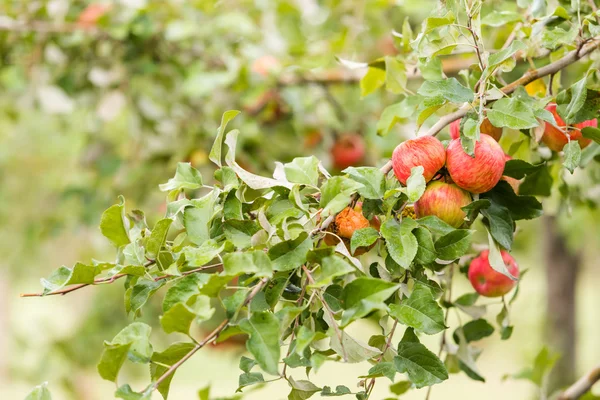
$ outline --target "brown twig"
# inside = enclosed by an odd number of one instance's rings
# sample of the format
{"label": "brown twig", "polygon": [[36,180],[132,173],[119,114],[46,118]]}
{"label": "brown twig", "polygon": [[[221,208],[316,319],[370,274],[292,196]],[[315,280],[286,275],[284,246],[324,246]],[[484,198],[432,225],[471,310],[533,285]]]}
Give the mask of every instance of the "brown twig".
{"label": "brown twig", "polygon": [[[574,50],[570,52],[562,58],[552,63],[535,70],[531,70],[526,73],[520,78],[499,89],[505,94],[510,94],[515,91],[517,87],[527,85],[535,80],[557,72],[567,67],[597,49],[600,45],[600,38],[594,38],[592,41],[582,47],[580,51]],[[435,136],[446,126],[456,120],[464,117],[471,108],[471,105],[465,105],[454,112],[441,117],[424,135]],[[486,101],[488,104],[490,101]]]}
{"label": "brown twig", "polygon": [[578,399],[591,390],[591,389],[596,382],[600,381],[600,364],[578,380],[572,385],[568,388],[559,396],[557,400],[574,400]]}
{"label": "brown twig", "polygon": [[[378,358],[377,363],[381,362],[385,356],[385,352],[391,347],[394,333],[398,324],[398,320],[394,320],[394,322],[390,331],[389,335],[382,353],[380,357]],[[372,393],[373,390],[376,382],[376,378],[372,378],[369,384],[366,389],[367,396],[367,400],[369,398]]]}
{"label": "brown twig", "polygon": [[[189,359],[199,350],[208,344],[217,339],[221,332],[229,326],[230,320],[225,318],[205,339],[198,343],[176,363],[174,364],[166,371],[153,383],[146,388],[144,392],[146,394],[156,390],[159,385],[172,374],[184,363]],[[244,301],[241,307],[242,307],[248,304],[264,286],[268,282],[268,278],[262,278],[253,288]]]}

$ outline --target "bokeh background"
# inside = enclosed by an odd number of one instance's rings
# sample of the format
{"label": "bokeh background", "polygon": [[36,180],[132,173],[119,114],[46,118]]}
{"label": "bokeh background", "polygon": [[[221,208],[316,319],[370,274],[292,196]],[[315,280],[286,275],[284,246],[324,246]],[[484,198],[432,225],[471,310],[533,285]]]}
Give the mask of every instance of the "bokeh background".
{"label": "bokeh background", "polygon": [[[22,399],[33,386],[47,380],[55,399],[112,399],[114,385],[100,379],[95,370],[104,340],[110,340],[127,322],[120,284],[89,288],[59,298],[19,298],[20,293],[40,290],[39,279],[61,265],[73,265],[77,260],[112,259],[114,250],[97,229],[102,211],[124,194],[128,208],[144,209],[151,225],[164,213],[164,196],[156,186],[171,177],[178,161],[189,161],[208,178],[213,174],[207,156],[223,112],[233,108],[244,111],[232,124],[241,130],[239,162],[253,172],[271,174],[276,160],[286,162],[297,156],[315,154],[333,171],[337,170],[330,149],[344,137],[365,145],[364,165],[380,165],[401,139],[416,135],[414,124],[397,124],[385,138],[376,135],[381,111],[399,97],[382,89],[363,97],[358,78],[365,71],[351,69],[336,59],[366,62],[397,52],[392,30],[401,31],[407,16],[414,30],[438,2],[429,0],[162,0],[79,1],[75,0],[0,0],[0,327],[0,399]],[[487,383],[473,382],[462,373],[433,389],[432,399],[469,399],[540,398],[531,381],[502,378],[532,366],[537,353],[546,345],[558,352],[573,345],[565,379],[573,379],[600,360],[599,213],[595,208],[576,204],[561,214],[521,224],[514,254],[526,274],[510,317],[516,329],[510,341],[501,341],[497,334],[479,344],[485,350],[478,363]],[[237,361],[244,348],[234,344],[205,350],[180,369],[173,381],[171,399],[194,399],[198,389],[211,384],[214,395],[232,396],[237,384]],[[318,384],[356,385],[355,376],[365,373],[368,365],[326,365],[314,381]],[[284,399],[288,387],[280,382],[248,394],[249,399]],[[574,315],[576,336],[565,326],[549,323],[548,312]],[[129,368],[124,372],[141,386],[148,380],[146,369]],[[144,322],[155,323],[160,307],[156,298],[141,317]],[[574,305],[567,292],[555,293],[557,281],[573,279]],[[498,29],[485,41],[502,43],[511,31]],[[378,383],[374,398],[389,397],[388,384]],[[567,263],[572,271],[560,276],[554,272],[554,263]],[[156,332],[153,338],[158,348],[174,340]],[[376,327],[365,324],[353,328],[366,337]],[[509,131],[503,139],[505,148],[520,134]],[[558,207],[552,197],[544,202],[551,215]],[[405,395],[406,399],[425,398],[424,390]],[[449,69],[465,60],[444,60]],[[458,287],[467,290],[466,278],[458,277]],[[436,347],[439,339],[432,337],[426,344]],[[564,258],[547,256],[552,248]],[[491,317],[501,309],[491,305]],[[409,83],[418,89],[418,79]]]}

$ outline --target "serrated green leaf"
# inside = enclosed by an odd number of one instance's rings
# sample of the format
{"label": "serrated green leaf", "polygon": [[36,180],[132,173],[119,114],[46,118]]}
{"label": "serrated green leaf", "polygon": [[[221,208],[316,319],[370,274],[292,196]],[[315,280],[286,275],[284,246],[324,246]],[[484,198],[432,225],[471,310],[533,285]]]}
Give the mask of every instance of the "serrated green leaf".
{"label": "serrated green leaf", "polygon": [[575,169],[580,166],[581,158],[581,148],[578,141],[572,140],[563,147],[564,154],[564,159],[563,164],[566,169],[573,175]]}
{"label": "serrated green leaf", "polygon": [[363,185],[363,187],[358,188],[358,194],[368,199],[379,199],[383,197],[385,190],[385,177],[379,168],[371,167],[350,167],[341,172],[348,174],[351,179]]}
{"label": "serrated green leaf", "polygon": [[426,227],[428,229],[433,233],[439,235],[445,235],[455,230],[455,228],[451,226],[436,216],[427,216],[417,220],[420,226]]}
{"label": "serrated green leaf", "polygon": [[491,69],[496,66],[502,63],[511,57],[519,51],[525,50],[528,47],[522,42],[515,39],[508,47],[497,52],[489,56],[488,61],[488,68]]}
{"label": "serrated green leaf", "polygon": [[378,66],[370,66],[365,74],[360,81],[361,97],[365,97],[384,85],[386,80],[386,73],[385,69]]}
{"label": "serrated green leaf", "polygon": [[342,326],[347,326],[350,322],[363,317],[374,310],[386,309],[387,305],[384,302],[398,290],[401,285],[379,279],[362,277],[356,279],[345,286],[342,295],[342,301],[344,309],[342,316]]}
{"label": "serrated green leaf", "polygon": [[324,217],[337,213],[344,209],[350,202],[351,196],[364,186],[364,185],[351,179],[341,176],[334,176],[326,181],[321,188],[321,193],[320,206],[323,208],[322,215]]}
{"label": "serrated green leaf", "polygon": [[314,278],[315,282],[313,286],[318,287],[325,286],[331,283],[334,278],[354,272],[355,268],[342,258],[336,255],[324,257],[321,262],[321,267],[317,273],[315,273]]}
{"label": "serrated green leaf", "polygon": [[460,330],[465,339],[467,343],[480,340],[493,334],[494,328],[489,322],[484,319],[475,319],[477,320],[470,321],[461,327],[457,328],[454,333],[453,336],[454,341],[458,344],[460,344],[458,332]]}
{"label": "serrated green leaf", "polygon": [[[153,352],[151,359],[152,363],[150,367],[151,380],[155,381],[167,371],[168,367],[178,362],[195,347],[195,343],[181,342],[171,344],[168,348],[161,352]],[[171,381],[175,374],[175,371],[160,383],[157,388],[165,400],[167,400]]]}
{"label": "serrated green leaf", "polygon": [[164,244],[170,227],[173,221],[174,220],[166,218],[158,221],[157,222],[154,227],[149,238],[148,239],[145,246],[146,250],[146,254],[151,258],[156,258],[160,250]]}
{"label": "serrated green leaf", "polygon": [[541,163],[534,165],[522,160],[514,159],[506,162],[503,174],[504,176],[508,176],[517,179],[523,179],[527,175],[534,173],[545,167],[546,163]]}
{"label": "serrated green leaf", "polygon": [[139,322],[134,322],[126,327],[117,334],[111,342],[104,341],[104,350],[97,368],[100,375],[104,380],[115,381],[122,366],[127,358],[134,362],[145,363],[149,361],[152,354],[152,347],[149,341],[151,330],[150,326]]}
{"label": "serrated green leaf", "polygon": [[457,229],[441,237],[435,242],[435,246],[438,257],[443,260],[451,261],[459,258],[467,252],[470,246],[473,230]]}
{"label": "serrated green leaf", "polygon": [[224,113],[221,120],[221,123],[218,129],[214,144],[209,154],[209,159],[218,166],[221,167],[222,165],[222,148],[225,131],[227,124],[241,112],[237,110],[229,110]]}
{"label": "serrated green leaf", "polygon": [[194,295],[184,302],[180,302],[175,304],[168,309],[160,319],[161,326],[166,333],[180,332],[178,333],[188,334],[193,320],[203,321],[208,320],[214,313],[215,309],[211,307],[209,296]]}
{"label": "serrated green leaf", "polygon": [[355,252],[357,248],[362,247],[367,247],[373,245],[379,237],[379,232],[370,226],[366,228],[358,229],[353,233],[351,240],[351,253]]}
{"label": "serrated green leaf", "polygon": [[102,272],[102,268],[100,266],[92,265],[86,265],[81,263],[77,263],[71,269],[63,266],[52,272],[48,278],[43,278],[40,280],[44,289],[43,293],[46,294],[50,292],[58,290],[66,286],[77,284],[93,284],[96,276]]}
{"label": "serrated green leaf", "polygon": [[252,313],[251,317],[242,320],[239,325],[242,330],[250,335],[246,345],[247,349],[254,357],[260,367],[266,372],[273,375],[278,375],[278,366],[280,355],[280,346],[279,342],[280,330],[279,320],[271,313],[266,311]]}
{"label": "serrated green leaf", "polygon": [[409,268],[417,253],[418,247],[417,239],[411,231],[418,226],[415,221],[411,219],[404,219],[400,225],[396,220],[392,219],[383,223],[380,229],[380,231],[386,242],[386,246],[390,255],[394,261],[404,268]]}
{"label": "serrated green leaf", "polygon": [[514,222],[508,209],[494,202],[492,202],[489,207],[481,210],[482,215],[487,219],[487,223],[489,227],[489,230],[496,242],[509,251],[512,247],[514,226]]}
{"label": "serrated green leaf", "polygon": [[223,256],[223,266],[224,274],[231,276],[235,276],[243,274],[252,274],[258,277],[271,277],[273,273],[273,266],[267,254],[262,250],[254,250],[256,251],[228,253]]}
{"label": "serrated green leaf", "polygon": [[500,249],[498,246],[497,242],[496,242],[488,229],[489,252],[488,257],[489,263],[492,268],[496,271],[508,277],[513,280],[517,280],[509,271],[503,260]]}
{"label": "serrated green leaf", "polygon": [[408,342],[401,342],[398,346],[397,355],[394,359],[394,363],[399,373],[407,373],[409,380],[418,388],[434,385],[448,379],[448,373],[442,361],[433,353],[420,343]]}
{"label": "serrated green leaf", "polygon": [[318,170],[319,160],[313,156],[307,157],[298,157],[293,159],[292,162],[284,164],[284,169],[286,177],[290,182],[314,186],[317,186],[319,177],[319,168]]}
{"label": "serrated green leaf", "polygon": [[243,388],[253,385],[266,382],[264,381],[263,373],[253,372],[247,372],[240,375],[238,381],[238,387],[236,392],[241,392]]}
{"label": "serrated green leaf", "polygon": [[26,396],[24,400],[52,400],[52,397],[50,392],[47,387],[48,383],[46,382],[33,388],[31,392]]}
{"label": "serrated green leaf", "polygon": [[497,127],[506,127],[517,130],[534,128],[539,125],[534,112],[529,105],[515,97],[509,98],[501,98],[494,103],[492,110],[488,111],[487,116],[491,123]]}
{"label": "serrated green leaf", "polygon": [[305,263],[308,252],[313,246],[312,240],[308,236],[307,232],[302,232],[296,239],[280,242],[269,249],[268,254],[272,262],[273,270],[276,271],[288,271],[299,267]]}
{"label": "serrated green leaf", "polygon": [[600,129],[592,127],[586,127],[581,130],[583,137],[594,140],[596,143],[600,144]]}
{"label": "serrated green leaf", "polygon": [[448,78],[443,80],[429,81],[425,81],[419,89],[418,94],[427,97],[436,97],[440,96],[450,102],[457,103],[472,102],[474,99],[474,95],[472,90],[460,84],[456,78]]}
{"label": "serrated green leaf", "polygon": [[190,241],[196,245],[200,245],[210,238],[209,228],[209,224],[213,216],[215,203],[218,195],[215,190],[199,199],[193,201],[193,207],[186,207],[184,212],[183,223]]}
{"label": "serrated green leaf", "polygon": [[347,387],[342,385],[337,385],[334,393],[329,386],[324,386],[321,392],[321,396],[324,397],[332,397],[343,396],[351,393],[350,389]]}
{"label": "serrated green leaf", "polygon": [[425,178],[423,176],[424,168],[421,166],[411,167],[411,174],[407,180],[406,191],[408,198],[410,202],[415,202],[420,199],[423,194],[425,190],[426,184]]}
{"label": "serrated green leaf", "polygon": [[423,227],[419,226],[413,230],[413,234],[417,240],[418,246],[417,253],[415,257],[415,262],[422,265],[426,265],[431,263],[435,261],[437,257],[437,253],[434,246],[433,237],[430,231]]}
{"label": "serrated green leaf", "polygon": [[198,247],[187,246],[182,250],[185,255],[185,259],[189,267],[199,267],[203,266],[207,263],[212,260],[216,257],[223,251],[225,247],[225,243],[217,243],[214,239],[209,239],[203,243]]}
{"label": "serrated green leaf", "polygon": [[438,333],[446,329],[443,311],[441,307],[434,298],[430,290],[426,287],[420,284],[416,284],[413,291],[408,299],[404,299],[398,304],[390,304],[390,315],[399,321],[400,323],[414,328],[429,335]]}
{"label": "serrated green leaf", "polygon": [[131,243],[125,227],[124,217],[125,219],[124,210],[124,203],[116,204],[108,208],[102,215],[100,225],[100,229],[103,235],[113,243],[116,247],[120,247],[129,243]]}
{"label": "serrated green leaf", "polygon": [[522,21],[524,17],[520,14],[515,12],[507,11],[500,11],[494,10],[484,16],[481,20],[481,25],[485,25],[495,27],[499,27],[507,24],[511,22]]}

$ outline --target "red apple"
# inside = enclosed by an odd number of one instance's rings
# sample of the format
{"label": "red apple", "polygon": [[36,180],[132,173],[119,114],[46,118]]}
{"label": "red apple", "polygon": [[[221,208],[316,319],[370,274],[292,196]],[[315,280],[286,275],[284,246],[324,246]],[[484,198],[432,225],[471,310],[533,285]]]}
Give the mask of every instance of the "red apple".
{"label": "red apple", "polygon": [[[509,183],[515,193],[518,194],[519,188],[521,181],[521,180],[507,176],[502,176],[502,178],[501,179]],[[512,159],[512,157],[506,154],[505,155],[505,161],[513,160]]]}
{"label": "red apple", "polygon": [[365,155],[366,147],[363,138],[357,134],[345,134],[337,139],[330,151],[333,161],[334,166],[338,169],[342,170],[348,167],[356,165],[362,161]]}
{"label": "red apple", "polygon": [[392,159],[393,170],[398,180],[405,185],[407,180],[410,176],[412,168],[416,166],[423,166],[424,170],[423,175],[426,182],[430,181],[443,166],[446,160],[446,154],[443,144],[436,138],[432,136],[423,136],[415,139],[408,140],[398,145],[393,152]]}
{"label": "red apple", "polygon": [[[488,258],[489,254],[489,250],[480,252],[479,256],[473,259],[469,267],[468,276],[471,283],[476,292],[485,297],[498,297],[507,294],[514,286],[516,282],[504,275],[494,270],[490,265]],[[507,252],[503,250],[501,252],[502,258],[510,274],[515,277],[519,277],[519,268],[513,257]]]}
{"label": "red apple", "polygon": [[465,213],[461,208],[467,205],[471,202],[471,195],[466,191],[454,184],[437,181],[429,183],[420,199],[414,205],[415,214],[419,218],[432,215],[436,216],[455,228],[459,227],[464,223]]}
{"label": "red apple", "polygon": [[505,164],[505,155],[500,145],[490,136],[485,134],[480,134],[480,141],[475,143],[474,157],[469,156],[463,149],[459,139],[452,140],[448,146],[447,151],[446,167],[453,181],[462,188],[472,193],[483,193],[488,191],[494,187],[498,182],[501,179]]}
{"label": "red apple", "polygon": [[[497,141],[499,141],[503,133],[503,129],[493,126],[489,120],[489,119],[485,118],[482,123],[480,129],[480,133],[486,134],[492,137]],[[460,127],[461,119],[456,120],[450,124],[450,135],[452,139],[458,139],[460,135]]]}
{"label": "red apple", "polygon": [[[545,128],[542,140],[550,149],[557,152],[562,151],[563,147],[567,144],[569,140],[566,134],[567,132],[569,135],[571,140],[577,140],[579,143],[581,148],[584,148],[590,144],[592,140],[582,136],[581,129],[588,127],[597,127],[597,119],[592,119],[573,125],[573,130],[567,130],[566,133],[547,122],[545,122]],[[552,113],[556,121],[557,126],[561,128],[566,128],[566,123],[558,114],[556,110],[557,107],[555,103],[551,103],[545,108]]]}

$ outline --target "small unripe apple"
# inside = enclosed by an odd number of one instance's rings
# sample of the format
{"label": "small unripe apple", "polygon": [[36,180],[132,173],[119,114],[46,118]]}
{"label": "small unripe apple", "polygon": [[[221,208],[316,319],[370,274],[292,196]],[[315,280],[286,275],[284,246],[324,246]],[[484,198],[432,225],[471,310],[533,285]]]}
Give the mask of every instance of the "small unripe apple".
{"label": "small unripe apple", "polygon": [[[491,266],[488,258],[489,254],[489,250],[485,250],[480,253],[470,264],[468,272],[468,277],[475,291],[481,295],[487,297],[499,297],[508,293],[515,286],[516,282],[504,275],[494,270]],[[502,258],[510,274],[517,278],[519,275],[519,268],[513,257],[507,252],[503,250],[501,252]]]}
{"label": "small unripe apple", "polygon": [[420,199],[414,205],[415,214],[419,218],[432,215],[436,216],[455,228],[459,227],[464,223],[465,213],[461,208],[467,205],[471,202],[471,195],[466,191],[454,184],[437,181],[429,183]]}
{"label": "small unripe apple", "polygon": [[421,166],[424,168],[423,176],[426,182],[430,181],[443,166],[446,160],[446,153],[443,144],[436,138],[432,136],[422,136],[415,139],[411,139],[403,142],[398,145],[393,152],[392,157],[392,164],[395,175],[400,182],[405,185],[407,180],[410,176],[412,167]]}
{"label": "small unripe apple", "polygon": [[[485,118],[482,123],[480,127],[480,133],[486,134],[492,137],[497,141],[499,141],[503,133],[503,129],[496,127],[492,125],[488,118]],[[460,129],[461,119],[456,120],[450,124],[450,135],[452,139],[458,139],[460,136]]]}
{"label": "small unripe apple", "polygon": [[502,177],[505,164],[505,154],[500,145],[490,136],[485,134],[480,134],[480,141],[476,142],[474,152],[474,157],[469,156],[463,149],[459,139],[452,140],[448,146],[447,151],[446,165],[448,172],[455,183],[462,188],[472,193],[483,193],[488,191],[494,187]]}
{"label": "small unripe apple", "polygon": [[[518,194],[519,188],[521,181],[521,180],[512,177],[506,176],[503,175],[501,179],[509,183],[515,193]],[[513,160],[512,159],[512,157],[507,154],[505,154],[505,161]]]}
{"label": "small unripe apple", "polygon": [[[545,129],[542,138],[542,142],[546,144],[550,149],[557,152],[561,151],[569,141],[567,134],[569,135],[571,140],[577,140],[582,149],[588,146],[592,140],[582,136],[581,129],[588,127],[597,127],[597,119],[592,119],[573,125],[574,129],[564,132],[546,121],[545,124]],[[557,107],[555,103],[551,103],[545,108],[552,113],[556,121],[556,125],[561,128],[566,128],[566,123],[557,113]]]}
{"label": "small unripe apple", "polygon": [[334,166],[338,169],[342,170],[348,167],[359,164],[365,156],[366,148],[363,137],[357,134],[345,134],[337,139],[330,151]]}

